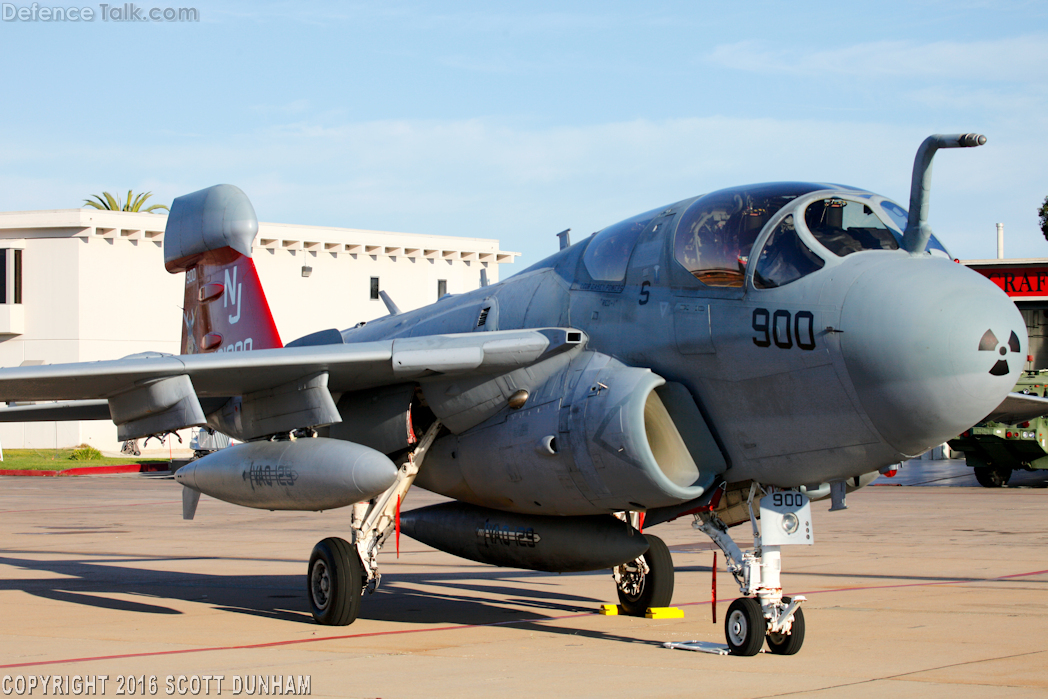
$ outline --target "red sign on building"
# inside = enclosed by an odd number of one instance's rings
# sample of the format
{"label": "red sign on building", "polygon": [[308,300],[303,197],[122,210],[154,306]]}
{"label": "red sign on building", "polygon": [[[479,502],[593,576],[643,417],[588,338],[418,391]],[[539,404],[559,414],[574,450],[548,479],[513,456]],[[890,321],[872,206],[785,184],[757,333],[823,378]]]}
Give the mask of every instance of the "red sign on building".
{"label": "red sign on building", "polygon": [[1021,298],[1028,297],[1048,297],[1048,266],[1031,267],[985,268],[972,267],[992,281],[1011,297]]}

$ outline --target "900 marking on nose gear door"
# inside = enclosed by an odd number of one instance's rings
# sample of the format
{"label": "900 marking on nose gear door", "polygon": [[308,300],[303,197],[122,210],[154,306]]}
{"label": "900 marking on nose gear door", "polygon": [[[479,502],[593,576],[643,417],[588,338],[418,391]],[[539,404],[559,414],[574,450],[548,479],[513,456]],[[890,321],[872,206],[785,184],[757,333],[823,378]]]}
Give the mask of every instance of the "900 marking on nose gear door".
{"label": "900 marking on nose gear door", "polygon": [[762,307],[753,310],[752,327],[758,334],[753,337],[754,344],[759,347],[769,347],[773,344],[780,349],[791,349],[795,343],[798,348],[808,351],[816,349],[814,334],[814,314],[809,311],[800,311],[792,315],[788,310],[776,310],[772,312]]}

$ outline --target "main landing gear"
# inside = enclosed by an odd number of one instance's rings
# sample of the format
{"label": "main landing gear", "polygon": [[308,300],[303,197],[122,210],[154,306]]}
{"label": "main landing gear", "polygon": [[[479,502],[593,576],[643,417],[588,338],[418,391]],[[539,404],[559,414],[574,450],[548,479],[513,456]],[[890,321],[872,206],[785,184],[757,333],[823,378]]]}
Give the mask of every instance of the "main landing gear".
{"label": "main landing gear", "polygon": [[613,575],[617,587],[620,606],[624,614],[632,616],[645,616],[647,609],[653,607],[665,607],[670,605],[674,587],[674,569],[670,552],[666,545],[660,538],[650,535],[644,535],[649,544],[649,550],[637,559],[620,565],[613,569]]}
{"label": "main landing gear", "polygon": [[359,557],[351,545],[343,539],[331,537],[323,540],[315,546],[310,558],[307,583],[311,608],[315,621],[324,625],[348,625],[358,617],[363,588],[367,581]]}
{"label": "main landing gear", "polygon": [[396,514],[416,476],[426,453],[438,434],[442,423],[438,420],[430,427],[399,469],[395,482],[384,492],[371,501],[354,505],[352,512],[353,543],[334,537],[322,540],[314,548],[310,558],[307,575],[307,594],[314,619],[318,624],[341,626],[353,623],[358,616],[363,592],[373,593],[380,581],[377,556],[380,549],[393,530]]}
{"label": "main landing gear", "polygon": [[753,656],[759,653],[766,640],[772,653],[784,655],[796,654],[803,644],[805,629],[803,613],[799,605],[806,599],[802,596],[783,597],[780,580],[782,544],[813,544],[810,508],[807,496],[795,491],[772,491],[759,501],[761,525],[759,529],[753,509],[753,500],[760,486],[753,483],[747,500],[754,539],[754,550],[743,552],[730,537],[727,527],[714,512],[704,512],[696,515],[692,526],[706,533],[723,552],[744,597],[735,600],[729,607],[725,622],[725,636],[730,652],[735,655]]}

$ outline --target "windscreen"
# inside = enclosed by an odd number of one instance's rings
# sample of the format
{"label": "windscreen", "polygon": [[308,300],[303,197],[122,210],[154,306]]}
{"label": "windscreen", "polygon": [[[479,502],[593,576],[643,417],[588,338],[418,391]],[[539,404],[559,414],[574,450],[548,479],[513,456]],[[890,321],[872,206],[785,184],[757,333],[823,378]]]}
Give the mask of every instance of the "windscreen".
{"label": "windscreen", "polygon": [[759,256],[754,273],[754,285],[760,289],[776,288],[797,280],[822,268],[825,262],[803,243],[797,234],[792,213],[783,219],[764,245]]}
{"label": "windscreen", "polygon": [[[905,231],[908,220],[908,211],[896,203],[886,199],[879,201],[879,206],[882,211],[888,215],[888,219],[898,230],[898,237],[901,243],[901,233]],[[941,242],[933,235],[929,238],[928,251],[940,251],[948,257],[952,257]]]}
{"label": "windscreen", "polygon": [[899,243],[886,224],[880,219],[869,205],[838,198],[827,198],[813,202],[806,207],[804,215],[805,224],[816,240],[834,254],[841,257],[864,250],[899,250]]}

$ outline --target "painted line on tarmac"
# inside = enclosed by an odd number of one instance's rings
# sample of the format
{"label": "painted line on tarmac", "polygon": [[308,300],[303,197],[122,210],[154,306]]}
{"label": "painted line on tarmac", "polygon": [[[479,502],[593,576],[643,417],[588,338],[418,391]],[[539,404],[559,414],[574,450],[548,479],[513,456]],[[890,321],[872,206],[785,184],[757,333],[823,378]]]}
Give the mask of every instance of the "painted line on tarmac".
{"label": "painted line on tarmac", "polygon": [[[152,657],[221,651],[261,649],[338,640],[342,640],[482,628],[557,621],[569,619],[599,616],[597,611],[568,615],[504,621],[479,624],[470,624],[384,631],[284,640],[253,644],[181,649],[38,661],[0,665],[0,669],[8,669],[122,659]],[[970,579],[940,582],[910,583],[893,585],[863,586],[810,591],[796,594],[823,594],[827,593],[940,585],[951,585],[978,582],[991,582],[1047,574],[1048,569],[975,580]],[[711,604],[707,601],[684,603],[675,606],[698,606]],[[731,601],[726,599],[721,602]]]}
{"label": "painted line on tarmac", "polygon": [[882,589],[887,589],[944,585],[956,585],[969,583],[980,583],[1000,581],[1016,578],[1048,574],[1048,570],[1041,570],[994,577],[990,578],[981,578],[946,581],[935,581],[889,585],[861,586],[837,588],[807,592],[797,594],[817,594],[837,592],[860,591]]}
{"label": "painted line on tarmac", "polygon": [[[1017,578],[1048,574],[1048,569],[987,578],[971,578],[965,579],[884,585],[846,587],[805,591],[790,594],[811,595],[841,592],[863,591],[883,589],[898,589],[914,587],[952,585],[994,582]],[[684,606],[709,605],[709,601],[682,603],[674,606]],[[732,602],[734,598],[718,600],[718,602]]]}

